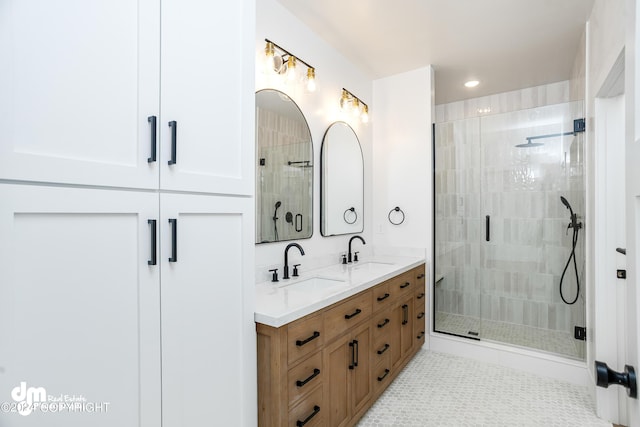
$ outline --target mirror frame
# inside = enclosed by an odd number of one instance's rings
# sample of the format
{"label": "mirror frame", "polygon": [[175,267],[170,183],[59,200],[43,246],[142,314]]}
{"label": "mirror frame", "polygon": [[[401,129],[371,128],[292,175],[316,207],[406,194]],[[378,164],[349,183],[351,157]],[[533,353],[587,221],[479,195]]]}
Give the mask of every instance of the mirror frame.
{"label": "mirror frame", "polygon": [[[364,205],[364,156],[361,143],[355,130],[346,121],[335,121],[328,126],[323,136],[320,155],[320,227],[321,235],[324,237],[355,234],[362,233],[364,229],[365,218],[364,217],[365,210]],[[362,168],[362,224],[360,229],[350,232],[327,234],[325,228],[325,214],[324,210],[325,206],[325,175],[324,171],[325,167],[325,147],[327,139],[327,135],[333,126],[338,124],[346,126],[352,132],[359,149]]]}
{"label": "mirror frame", "polygon": [[255,183],[255,204],[256,208],[255,217],[255,223],[256,227],[254,240],[256,245],[261,244],[276,243],[288,241],[309,239],[313,237],[314,231],[314,227],[313,223],[314,219],[314,176],[315,172],[314,149],[313,138],[309,124],[307,119],[299,105],[286,93],[280,90],[273,88],[264,88],[256,91],[254,96],[256,97],[255,108],[258,109],[257,97],[260,92],[272,92],[277,93],[281,96],[286,96],[292,104],[296,107],[305,123],[309,133],[310,154],[312,165],[311,164],[312,171],[310,175],[310,218],[309,222],[310,226],[310,233],[303,237],[299,237],[266,241],[258,241],[258,227],[257,227],[260,209],[258,209],[258,195],[259,191],[258,184],[258,177],[259,159],[258,152],[259,144],[257,131],[258,129],[258,122],[256,117],[254,129],[255,135],[255,155],[256,175],[254,179]]}

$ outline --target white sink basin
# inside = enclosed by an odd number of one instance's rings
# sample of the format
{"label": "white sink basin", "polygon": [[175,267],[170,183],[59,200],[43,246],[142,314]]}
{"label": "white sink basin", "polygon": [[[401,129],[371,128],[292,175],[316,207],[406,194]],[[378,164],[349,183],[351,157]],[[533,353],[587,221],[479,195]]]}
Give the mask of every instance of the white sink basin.
{"label": "white sink basin", "polygon": [[349,270],[365,270],[370,271],[389,270],[393,268],[393,264],[389,263],[377,262],[359,262],[351,265]]}
{"label": "white sink basin", "polygon": [[347,285],[345,281],[341,280],[328,278],[318,277],[313,277],[308,279],[298,281],[291,283],[281,285],[280,287],[290,291],[305,291],[324,290],[333,288],[340,287]]}

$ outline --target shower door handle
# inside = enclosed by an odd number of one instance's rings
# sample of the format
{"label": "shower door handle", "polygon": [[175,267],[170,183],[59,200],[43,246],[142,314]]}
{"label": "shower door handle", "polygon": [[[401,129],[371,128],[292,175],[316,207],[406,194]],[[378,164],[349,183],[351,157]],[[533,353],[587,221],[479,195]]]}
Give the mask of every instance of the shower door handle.
{"label": "shower door handle", "polygon": [[486,215],[486,225],[485,234],[485,238],[487,242],[490,241],[490,216],[488,215]]}

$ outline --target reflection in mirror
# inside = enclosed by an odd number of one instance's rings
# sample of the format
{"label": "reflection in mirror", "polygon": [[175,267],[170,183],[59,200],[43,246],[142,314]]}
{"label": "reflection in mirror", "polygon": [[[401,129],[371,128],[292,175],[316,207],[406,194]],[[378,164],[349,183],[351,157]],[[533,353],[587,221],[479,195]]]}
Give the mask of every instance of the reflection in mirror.
{"label": "reflection in mirror", "polygon": [[352,128],[346,122],[335,122],[329,127],[324,136],[321,151],[321,235],[326,236],[357,233],[363,232],[363,207],[364,191],[363,184],[364,176],[363,153],[358,139]]}
{"label": "reflection in mirror", "polygon": [[276,90],[266,89],[256,92],[256,151],[257,159],[256,182],[256,243],[263,243],[308,238],[312,236],[313,172],[313,149],[310,131],[304,116],[296,104],[285,94]]}

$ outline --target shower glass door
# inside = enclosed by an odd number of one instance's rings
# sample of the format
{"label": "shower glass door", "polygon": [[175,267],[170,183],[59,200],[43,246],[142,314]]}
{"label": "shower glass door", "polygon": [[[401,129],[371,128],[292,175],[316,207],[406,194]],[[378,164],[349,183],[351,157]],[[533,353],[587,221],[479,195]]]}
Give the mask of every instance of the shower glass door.
{"label": "shower glass door", "polygon": [[577,225],[576,262],[571,261],[563,276],[576,237],[574,228],[568,229],[570,214],[561,197],[571,205],[579,223],[584,210],[583,133],[575,133],[573,120],[582,116],[582,101],[444,123],[436,126],[435,162],[436,170],[436,244],[435,331],[530,348],[578,359],[584,358],[584,341],[574,340],[574,326],[584,326],[584,295],[577,288],[576,269],[581,284],[584,275],[584,235]]}

